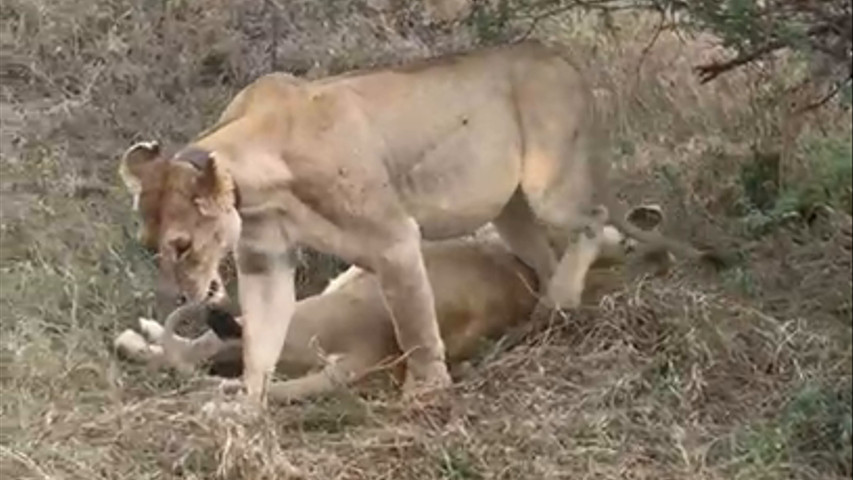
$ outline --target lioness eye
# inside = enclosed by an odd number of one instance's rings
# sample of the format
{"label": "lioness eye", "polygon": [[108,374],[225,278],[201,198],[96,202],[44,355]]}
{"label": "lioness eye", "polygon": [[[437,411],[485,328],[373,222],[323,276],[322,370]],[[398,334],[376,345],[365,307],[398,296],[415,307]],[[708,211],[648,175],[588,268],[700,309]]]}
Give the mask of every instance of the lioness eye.
{"label": "lioness eye", "polygon": [[175,239],[171,243],[176,255],[179,258],[185,255],[191,250],[192,244],[191,240],[184,238],[180,237]]}

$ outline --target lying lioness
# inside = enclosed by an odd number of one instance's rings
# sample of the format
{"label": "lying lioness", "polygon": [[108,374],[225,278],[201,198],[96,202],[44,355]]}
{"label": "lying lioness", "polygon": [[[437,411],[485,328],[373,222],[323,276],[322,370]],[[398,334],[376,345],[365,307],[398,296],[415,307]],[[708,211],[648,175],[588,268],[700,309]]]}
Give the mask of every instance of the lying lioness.
{"label": "lying lioness", "polygon": [[[346,271],[330,290],[298,301],[277,366],[277,371],[295,379],[280,383],[272,382],[270,389],[270,400],[294,399],[331,390],[339,383],[348,383],[400,355],[389,314],[373,276],[363,271]],[[500,245],[460,241],[453,241],[423,246],[423,252],[428,276],[434,289],[440,330],[446,344],[448,361],[468,357],[481,340],[501,333],[512,324],[529,316],[535,302],[536,281],[532,271]],[[170,359],[162,348],[148,347],[140,336],[132,331],[126,331],[116,341],[118,348],[130,358],[150,362],[160,361],[186,370],[211,359],[214,364],[238,361],[242,348],[241,341],[223,341],[212,330],[193,342],[177,337],[169,339],[171,326],[200,313],[198,308],[187,306],[175,310],[166,321],[166,330],[155,322],[142,319],[140,327],[151,341],[162,343],[166,351],[178,350]],[[208,320],[223,322],[221,311],[214,310]]]}
{"label": "lying lioness", "polygon": [[[295,379],[271,384],[270,399],[278,401],[292,400],[333,390],[337,386],[351,383],[389,363],[403,364],[395,361],[402,353],[397,346],[389,313],[375,279],[371,274],[354,267],[332,280],[323,293],[299,301],[277,367],[278,372]],[[435,304],[441,335],[446,345],[448,362],[453,363],[469,358],[486,339],[494,339],[528,318],[536,302],[537,279],[534,271],[516,258],[497,238],[487,238],[476,240],[456,240],[425,244],[422,249],[428,277],[435,292]],[[211,372],[220,373],[240,363],[242,352],[241,327],[221,311],[192,306],[184,306],[175,310],[165,322],[165,328],[153,320],[140,319],[140,328],[153,344],[132,330],[126,330],[115,341],[117,349],[128,358],[154,365],[166,365],[189,371],[207,362],[212,363]],[[584,254],[591,256],[596,263],[587,278],[586,292],[594,296],[613,286],[614,277],[605,275],[596,265],[623,263],[630,245],[617,230],[607,227],[603,236],[582,243]],[[193,341],[179,337],[172,332],[185,318],[206,313],[212,329]],[[632,210],[632,222],[640,211],[653,211],[646,207]],[[655,225],[645,224],[643,229],[653,229]],[[395,369],[398,379],[403,370]]]}

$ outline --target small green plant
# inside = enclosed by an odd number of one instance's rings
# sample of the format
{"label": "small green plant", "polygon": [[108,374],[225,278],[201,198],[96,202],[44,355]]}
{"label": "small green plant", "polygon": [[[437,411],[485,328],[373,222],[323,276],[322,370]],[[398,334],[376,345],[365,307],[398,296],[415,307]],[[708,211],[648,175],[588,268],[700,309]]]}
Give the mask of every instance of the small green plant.
{"label": "small green plant", "polygon": [[483,477],[474,467],[467,453],[458,449],[443,449],[441,452],[441,457],[439,461],[439,471],[442,479],[451,480],[481,480]]}
{"label": "small green plant", "polygon": [[735,454],[738,458],[736,470],[756,475],[763,471],[772,471],[789,462],[808,464],[817,471],[846,476],[853,474],[853,445],[850,440],[853,435],[853,407],[849,384],[836,386],[822,385],[807,385],[795,393],[774,418],[747,428],[736,439]]}
{"label": "small green plant", "polygon": [[853,214],[853,149],[849,138],[837,137],[815,137],[804,140],[798,153],[802,161],[802,175],[794,181],[790,181],[782,186],[779,177],[779,155],[756,154],[754,158],[745,162],[741,168],[740,180],[748,213],[740,220],[747,234],[758,237],[768,233],[792,218],[806,218],[809,212],[818,205],[826,205]]}
{"label": "small green plant", "polygon": [[845,108],[849,109],[853,104],[853,85],[848,82],[847,84],[842,86],[840,90],[841,103]]}
{"label": "small green plant", "polygon": [[322,396],[315,401],[305,406],[300,412],[299,423],[302,430],[309,431],[318,431],[330,433],[337,433],[351,427],[363,425],[368,422],[368,412],[364,404],[349,391],[339,391]]}
{"label": "small green plant", "polygon": [[798,193],[803,203],[807,202],[811,204],[822,202],[840,208],[849,213],[853,214],[853,162],[853,146],[849,137],[822,137],[810,139],[803,144],[803,151],[808,167],[814,175],[814,179],[810,184],[802,185]]}
{"label": "small green plant", "polygon": [[617,155],[622,158],[633,158],[636,153],[636,147],[634,143],[631,139],[619,137],[615,143]]}
{"label": "small green plant", "polygon": [[724,282],[729,287],[748,297],[756,297],[758,294],[758,290],[757,283],[749,270],[741,265],[724,272]]}
{"label": "small green plant", "polygon": [[501,0],[494,5],[488,5],[481,3],[475,3],[470,14],[466,19],[466,22],[473,27],[476,36],[485,44],[498,43],[506,37],[509,32],[510,15],[509,0]]}
{"label": "small green plant", "polygon": [[779,180],[780,154],[774,153],[755,152],[753,158],[741,164],[740,179],[748,204],[757,209],[763,211],[772,210],[779,193]]}
{"label": "small green plant", "polygon": [[682,198],[686,195],[684,183],[681,179],[680,172],[676,166],[669,164],[664,164],[656,167],[656,177],[660,185],[664,188],[673,196],[678,198]]}

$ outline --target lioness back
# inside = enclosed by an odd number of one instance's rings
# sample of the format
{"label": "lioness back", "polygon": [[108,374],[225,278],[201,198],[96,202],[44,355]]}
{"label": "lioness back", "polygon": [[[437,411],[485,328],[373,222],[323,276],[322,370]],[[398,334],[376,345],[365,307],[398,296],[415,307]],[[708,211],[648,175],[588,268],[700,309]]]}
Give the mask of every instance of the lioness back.
{"label": "lioness back", "polygon": [[[334,142],[347,151],[352,144],[358,146],[359,154],[378,157],[387,171],[389,181],[407,212],[415,218],[425,238],[433,240],[447,239],[470,233],[497,216],[519,184],[523,171],[535,169],[535,181],[548,184],[559,169],[545,161],[556,153],[528,138],[534,130],[553,137],[557,144],[570,141],[576,117],[587,120],[584,110],[589,94],[579,72],[562,55],[536,42],[482,49],[420,61],[402,66],[364,70],[302,83],[282,74],[266,74],[247,87],[229,106],[220,123],[242,111],[257,119],[276,109],[270,120],[257,123],[287,136],[286,144],[298,151],[336,150],[338,146],[312,144],[317,134],[333,125],[348,133]],[[308,178],[316,168],[315,162],[290,161],[288,167],[296,178]],[[273,167],[265,165],[242,173],[244,181],[263,182]],[[288,130],[294,122],[288,115],[298,116],[298,129]],[[567,122],[568,128],[552,128]]]}
{"label": "lioness back", "polygon": [[[541,146],[530,141],[531,128],[565,142],[574,134],[572,127],[554,129],[552,125],[574,125],[574,117],[589,119],[584,113],[589,94],[579,71],[559,54],[535,41],[516,45],[485,49],[418,62],[401,67],[358,72],[322,80],[316,88],[320,91],[356,93],[351,98],[382,145],[383,159],[395,189],[408,212],[419,222],[425,238],[436,240],[455,237],[471,232],[496,216],[519,183],[523,170],[537,169],[537,181],[547,184],[559,169],[539,162],[554,152],[537,150]],[[523,125],[524,120],[536,116],[530,125]],[[539,118],[547,120],[547,124],[539,124]]]}

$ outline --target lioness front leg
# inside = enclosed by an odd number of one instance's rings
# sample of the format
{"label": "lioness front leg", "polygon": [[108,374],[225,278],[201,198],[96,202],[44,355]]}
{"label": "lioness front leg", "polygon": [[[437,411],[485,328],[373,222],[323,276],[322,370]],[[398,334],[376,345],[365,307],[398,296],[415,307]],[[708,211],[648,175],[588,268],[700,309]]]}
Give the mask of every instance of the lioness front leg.
{"label": "lioness front leg", "polygon": [[243,359],[244,363],[243,384],[249,401],[256,402],[263,406],[267,403],[266,390],[269,381],[274,372],[295,307],[294,276],[294,265],[289,251],[278,253],[264,253],[247,246],[241,246],[237,252],[239,298],[242,309],[243,325]]}
{"label": "lioness front leg", "polygon": [[537,221],[530,207],[521,190],[517,190],[512,196],[500,213],[492,222],[500,236],[518,258],[535,270],[540,288],[544,294],[557,266],[557,259],[548,241],[545,231]]}
{"label": "lioness front leg", "polygon": [[452,383],[445,362],[445,347],[439,331],[432,288],[428,279],[421,250],[419,226],[412,218],[401,217],[397,221],[387,220],[381,229],[385,234],[363,234],[356,229],[346,230],[335,228],[317,228],[320,223],[307,221],[314,215],[310,212],[298,213],[303,208],[291,208],[291,220],[299,223],[300,240],[319,250],[336,255],[375,274],[391,317],[399,347],[407,357],[407,374],[403,389],[405,394],[413,398],[426,391],[448,387]]}
{"label": "lioness front leg", "polygon": [[[347,211],[346,222],[333,222],[306,203],[292,194],[279,196],[277,204],[256,208],[259,216],[265,211],[276,212],[273,217],[294,237],[294,241],[335,256],[375,274],[391,317],[399,347],[407,356],[407,374],[403,392],[410,396],[418,396],[421,392],[448,387],[451,381],[445,362],[445,350],[437,322],[432,289],[427,276],[420,246],[421,237],[418,224],[402,210],[394,196],[389,194],[387,187],[373,190],[370,200],[371,208],[363,208],[356,217]],[[244,225],[253,223],[250,219],[256,213],[243,211]],[[347,202],[341,201],[332,207],[339,209]],[[240,290],[244,288],[241,277]],[[244,322],[248,321],[244,313]]]}
{"label": "lioness front leg", "polygon": [[447,388],[451,382],[445,363],[445,347],[441,338],[434,305],[434,295],[428,279],[420,246],[420,234],[417,224],[410,218],[407,232],[389,247],[381,252],[374,268],[385,300],[388,304],[398,343],[407,358],[407,373],[403,388],[405,395],[416,396],[423,390]]}

